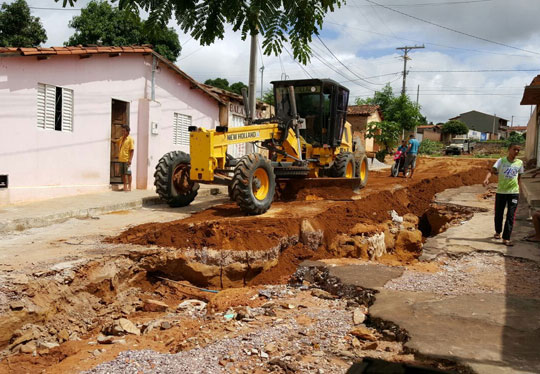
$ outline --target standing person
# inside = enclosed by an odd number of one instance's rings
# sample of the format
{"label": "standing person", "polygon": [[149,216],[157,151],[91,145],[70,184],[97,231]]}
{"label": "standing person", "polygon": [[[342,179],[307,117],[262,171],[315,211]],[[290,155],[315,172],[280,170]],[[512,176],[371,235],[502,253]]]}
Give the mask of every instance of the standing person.
{"label": "standing person", "polygon": [[415,135],[411,134],[409,138],[408,147],[406,152],[405,165],[404,164],[405,176],[407,170],[410,165],[411,167],[411,172],[408,178],[412,178],[416,165],[416,161],[419,147],[420,143],[415,139]]}
{"label": "standing person", "polygon": [[118,160],[121,164],[121,170],[122,180],[124,185],[123,190],[126,191],[131,191],[132,176],[131,169],[131,164],[134,153],[134,142],[133,138],[129,135],[130,131],[130,127],[127,125],[122,125],[123,136],[115,142],[119,143],[119,149]]}
{"label": "standing person", "polygon": [[397,151],[402,153],[403,155],[406,154],[407,148],[408,148],[405,140],[402,140],[401,144],[397,149]]}
{"label": "standing person", "polygon": [[[498,176],[498,184],[495,201],[495,219],[494,217],[495,230],[494,239],[500,239],[502,234],[502,238],[505,245],[512,246],[513,244],[510,238],[512,231],[519,198],[519,185],[521,176],[524,172],[523,162],[516,158],[520,151],[520,146],[516,144],[510,144],[507,156],[503,158],[498,159],[492,168],[492,171],[488,172],[483,184],[487,186],[492,173]],[[503,229],[502,225],[505,207],[508,206],[505,224]]]}

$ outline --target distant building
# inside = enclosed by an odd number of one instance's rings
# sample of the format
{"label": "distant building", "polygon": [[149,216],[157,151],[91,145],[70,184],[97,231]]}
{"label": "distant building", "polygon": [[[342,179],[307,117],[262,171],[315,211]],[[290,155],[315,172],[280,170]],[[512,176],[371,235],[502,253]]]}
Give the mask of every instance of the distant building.
{"label": "distant building", "polygon": [[[223,89],[208,85],[202,84],[203,87],[216,94],[224,101],[228,103],[228,105],[220,108],[220,122],[221,126],[236,127],[246,126],[246,118],[245,109],[242,96],[232,92]],[[256,118],[269,118],[274,111],[272,106],[265,103],[257,99],[256,108]],[[228,146],[227,153],[236,158],[238,158],[246,154],[246,143],[242,143]]]}
{"label": "distant building", "polygon": [[527,126],[509,126],[507,130],[507,136],[508,136],[513,132],[520,133],[518,134],[523,134],[527,133]]}
{"label": "distant building", "polygon": [[373,138],[366,138],[366,135],[369,123],[376,122],[380,122],[383,120],[383,116],[379,106],[377,105],[352,105],[348,106],[347,117],[347,121],[351,124],[353,133],[359,136],[364,143],[365,148],[367,152],[376,152],[380,149],[379,145],[375,143]]}
{"label": "distant building", "polygon": [[441,141],[442,139],[442,126],[440,125],[433,124],[431,125],[426,125],[418,126],[417,129],[417,139],[420,140],[424,140]]}
{"label": "distant building", "polygon": [[[508,120],[492,115],[473,110],[465,113],[463,113],[456,117],[450,118],[450,120],[458,120],[466,124],[470,131],[473,131],[474,136],[476,136],[480,133],[480,140],[494,140],[499,139],[506,134],[508,126]],[[481,134],[486,134],[483,137]]]}

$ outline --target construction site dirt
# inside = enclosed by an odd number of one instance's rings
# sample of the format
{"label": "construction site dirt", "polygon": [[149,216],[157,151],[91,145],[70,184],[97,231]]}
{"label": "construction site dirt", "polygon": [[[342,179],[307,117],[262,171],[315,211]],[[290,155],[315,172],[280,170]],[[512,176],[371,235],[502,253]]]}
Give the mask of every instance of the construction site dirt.
{"label": "construction site dirt", "polygon": [[[370,321],[368,308],[373,300],[365,294],[335,295],[308,281],[294,285],[287,285],[303,260],[354,259],[428,273],[440,271],[440,263],[419,261],[426,237],[439,234],[451,226],[471,218],[476,210],[433,203],[434,196],[444,190],[481,183],[493,160],[477,159],[421,158],[413,179],[390,178],[387,171],[371,172],[367,186],[358,193],[336,189],[307,189],[274,204],[263,216],[244,216],[233,203],[220,204],[178,220],[137,225],[91,244],[100,249],[100,258],[67,261],[61,266],[26,272],[21,268],[10,271],[0,291],[0,372],[18,373],[125,372],[151,372],[160,365],[167,372],[189,373],[344,372],[358,357],[370,357],[466,372],[470,369],[451,361],[419,356],[404,348],[405,337],[380,321]],[[149,351],[175,354],[175,366],[166,358],[150,355]],[[309,344],[310,360],[300,356]],[[217,360],[203,360],[211,355]]]}

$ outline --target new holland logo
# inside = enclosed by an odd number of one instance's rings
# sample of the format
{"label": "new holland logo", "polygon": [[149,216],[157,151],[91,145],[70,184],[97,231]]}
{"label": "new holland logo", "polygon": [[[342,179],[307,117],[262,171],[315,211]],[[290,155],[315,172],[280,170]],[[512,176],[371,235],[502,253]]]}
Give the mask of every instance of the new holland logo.
{"label": "new holland logo", "polygon": [[250,131],[252,132],[237,133],[227,134],[227,139],[228,141],[245,140],[259,137],[259,131]]}

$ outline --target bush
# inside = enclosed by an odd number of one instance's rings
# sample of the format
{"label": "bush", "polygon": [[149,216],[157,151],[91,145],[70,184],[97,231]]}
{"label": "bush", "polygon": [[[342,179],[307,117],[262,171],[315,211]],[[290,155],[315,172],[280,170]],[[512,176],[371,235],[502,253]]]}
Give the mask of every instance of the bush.
{"label": "bush", "polygon": [[433,141],[428,139],[424,139],[420,144],[419,150],[419,154],[430,155],[436,154],[440,154],[443,152],[444,146],[441,142]]}
{"label": "bush", "polygon": [[516,132],[512,132],[510,136],[505,141],[505,146],[507,147],[511,144],[521,144],[525,143],[525,137],[521,134]]}

